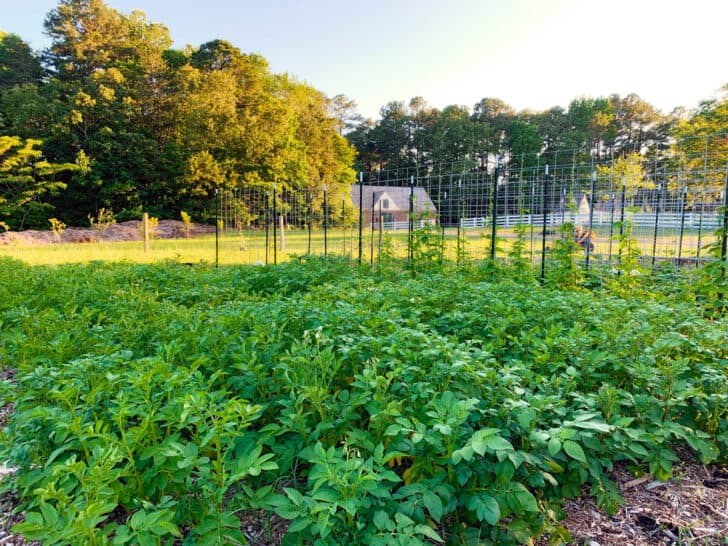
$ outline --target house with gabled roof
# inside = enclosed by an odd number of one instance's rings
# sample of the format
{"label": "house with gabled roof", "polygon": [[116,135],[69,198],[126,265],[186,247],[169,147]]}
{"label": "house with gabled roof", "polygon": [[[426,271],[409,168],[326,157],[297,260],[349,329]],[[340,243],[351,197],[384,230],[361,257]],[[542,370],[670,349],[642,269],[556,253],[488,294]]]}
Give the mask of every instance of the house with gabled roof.
{"label": "house with gabled roof", "polygon": [[435,223],[437,216],[436,208],[425,188],[404,186],[403,187],[366,185],[360,188],[360,185],[356,184],[351,187],[351,194],[352,202],[355,208],[360,208],[360,191],[362,196],[362,214],[364,224],[383,222],[384,226],[409,221],[410,203],[411,196],[413,201],[412,210],[415,218],[431,223]]}

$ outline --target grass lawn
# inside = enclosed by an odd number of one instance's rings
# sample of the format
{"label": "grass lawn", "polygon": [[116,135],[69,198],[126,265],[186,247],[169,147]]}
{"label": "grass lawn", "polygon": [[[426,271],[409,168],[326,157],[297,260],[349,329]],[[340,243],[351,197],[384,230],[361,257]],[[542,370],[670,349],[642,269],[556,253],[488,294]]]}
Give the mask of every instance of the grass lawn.
{"label": "grass lawn", "polygon": [[[216,263],[216,242],[214,234],[185,239],[160,239],[151,241],[149,253],[145,254],[142,241],[133,241],[32,245],[14,244],[0,247],[0,255],[17,259],[31,265],[47,265],[96,261],[116,262],[153,263],[169,260],[185,263]],[[359,259],[359,237],[358,228],[331,228],[325,238],[323,230],[312,231],[310,238],[308,232],[300,230],[285,230],[282,243],[279,232],[276,237],[277,247],[273,248],[273,232],[269,233],[267,246],[265,231],[223,232],[218,241],[218,261],[222,265],[284,262],[294,255],[330,253]],[[395,257],[407,257],[408,233],[403,230],[382,233],[366,228],[362,230],[362,260],[366,262],[377,261],[382,253],[388,250]],[[479,228],[461,230],[465,251],[472,259],[483,259],[490,255],[490,229]],[[679,229],[659,229],[655,247],[657,257],[676,257],[678,253]],[[618,254],[618,232],[615,227],[611,241],[608,229],[596,229],[595,258],[605,259]],[[455,260],[457,255],[457,228],[447,228],[444,233],[435,227],[432,232],[433,242],[443,238],[445,259]],[[526,252],[534,262],[540,261],[542,236],[540,227],[528,227],[526,234]],[[653,252],[653,231],[646,228],[635,229],[633,235],[643,256],[651,256]],[[697,253],[699,235],[696,230],[686,230],[683,236],[681,257],[694,257]],[[514,229],[502,229],[498,230],[498,257],[505,257],[516,236]],[[702,249],[716,239],[713,234],[703,232],[699,238]],[[559,237],[556,227],[547,232],[547,248]]]}

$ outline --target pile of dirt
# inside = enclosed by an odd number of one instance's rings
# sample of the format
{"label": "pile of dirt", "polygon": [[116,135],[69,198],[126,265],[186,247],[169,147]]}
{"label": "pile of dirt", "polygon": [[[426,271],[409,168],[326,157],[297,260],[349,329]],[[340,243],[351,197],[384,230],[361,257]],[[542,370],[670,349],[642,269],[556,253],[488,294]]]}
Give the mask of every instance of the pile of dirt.
{"label": "pile of dirt", "polygon": [[[58,236],[51,231],[28,230],[17,232],[8,232],[0,233],[0,245],[40,245],[70,243],[125,241],[133,241],[142,240],[143,236],[140,227],[141,221],[127,221],[113,224],[104,230],[80,227],[69,227]],[[160,220],[154,231],[153,237],[159,239],[171,239],[191,237],[214,232],[214,226],[192,224],[190,228],[181,221],[175,220]]]}

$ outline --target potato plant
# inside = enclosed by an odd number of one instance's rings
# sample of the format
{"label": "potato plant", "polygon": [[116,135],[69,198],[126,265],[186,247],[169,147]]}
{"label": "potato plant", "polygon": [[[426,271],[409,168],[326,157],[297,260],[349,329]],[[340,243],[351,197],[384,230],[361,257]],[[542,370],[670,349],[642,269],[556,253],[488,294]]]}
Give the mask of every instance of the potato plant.
{"label": "potato plant", "polygon": [[728,459],[728,321],[720,316],[707,319],[685,284],[650,290],[650,279],[638,286],[585,290],[522,282],[522,267],[512,277],[509,269],[429,267],[403,276],[396,261],[375,270],[356,269],[347,260],[306,258],[282,266],[214,268],[208,266],[104,264],[32,267],[0,259],[0,366],[15,373],[0,384],[1,403],[14,407],[2,430],[0,457],[17,469],[1,486],[17,494],[26,519],[14,529],[41,544],[245,544],[239,516],[250,510],[290,520],[284,544],[519,544],[546,533],[555,544],[569,539],[559,520],[563,499],[589,492],[605,512],[615,513],[622,500],[609,472],[616,461],[661,480],[671,478],[679,449],[707,462]]}

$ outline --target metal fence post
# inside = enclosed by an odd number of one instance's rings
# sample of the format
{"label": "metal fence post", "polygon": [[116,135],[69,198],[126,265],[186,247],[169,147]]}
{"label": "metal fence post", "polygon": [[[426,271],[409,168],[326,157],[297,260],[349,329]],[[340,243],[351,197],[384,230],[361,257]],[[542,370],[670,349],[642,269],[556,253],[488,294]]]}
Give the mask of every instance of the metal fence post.
{"label": "metal fence post", "polygon": [[497,155],[495,159],[496,162],[494,175],[493,188],[492,224],[491,235],[491,243],[490,256],[491,260],[495,260],[496,248],[497,218],[498,183],[499,173],[499,158]]}
{"label": "metal fence post", "polygon": [[307,214],[308,212],[307,225],[308,236],[307,247],[307,254],[310,255],[311,253],[312,226],[312,203],[313,197],[312,193],[308,193],[308,205]]}
{"label": "metal fence post", "polygon": [[[371,214],[371,224],[370,247],[370,265],[373,266],[374,262],[374,236],[375,226],[374,222],[375,214],[375,204],[374,199],[372,199]],[[380,201],[380,208],[381,206],[381,199]]]}
{"label": "metal fence post", "polygon": [[595,196],[597,174],[595,170],[592,170],[591,177],[591,184],[589,204],[589,222],[587,240],[586,251],[585,268],[587,272],[589,270],[591,251],[592,246],[591,242],[594,237],[592,236],[593,230],[594,194]]}
{"label": "metal fence post", "polygon": [[440,230],[441,234],[440,241],[440,264],[444,263],[445,243],[445,226],[443,220],[444,209],[447,204],[447,191],[445,191],[440,201],[440,212],[439,216],[440,220]]}
{"label": "metal fence post", "polygon": [[378,259],[381,263],[381,251],[382,247],[383,231],[384,228],[383,223],[382,202],[380,199],[379,206],[379,219],[378,254]]}
{"label": "metal fence post", "polygon": [[654,271],[656,260],[657,244],[658,230],[660,211],[662,191],[662,184],[658,184],[657,189],[657,200],[655,212],[655,217],[653,238],[652,255],[652,270]]}
{"label": "metal fence post", "polygon": [[269,261],[269,250],[270,228],[270,192],[266,191],[265,193],[266,197],[265,212],[265,264],[268,265]]}
{"label": "metal fence post", "polygon": [[360,266],[362,263],[362,244],[363,212],[363,172],[359,172],[359,240],[358,251],[359,249],[358,262]]}
{"label": "metal fence post", "polygon": [[548,185],[549,165],[546,163],[544,173],[544,178],[542,202],[542,239],[541,260],[542,258],[541,267],[541,273],[540,277],[541,283],[545,283],[546,247],[546,236],[547,214],[547,201]]}
{"label": "metal fence post", "polygon": [[327,184],[324,184],[323,188],[324,206],[324,255],[326,258],[328,251],[328,218],[329,214],[328,207],[328,197]]}
{"label": "metal fence post", "polygon": [[459,203],[458,201],[459,210],[456,217],[457,219],[457,232],[456,255],[456,265],[459,266],[462,252],[461,249],[461,230],[462,228],[464,211],[463,204],[462,178],[458,178],[458,193]]}
{"label": "metal fence post", "polygon": [[216,268],[219,267],[219,223],[220,201],[219,192],[217,188],[215,190],[215,260]]}
{"label": "metal fence post", "polygon": [[414,218],[414,176],[410,176],[410,181],[409,211],[408,217],[409,219],[408,226],[408,258],[411,262],[413,259],[413,240]]}
{"label": "metal fence post", "polygon": [[277,225],[277,214],[276,191],[276,186],[274,183],[273,188],[273,217],[272,221],[273,225],[273,249],[274,265],[277,265]]}
{"label": "metal fence post", "polygon": [[682,191],[681,216],[678,247],[677,264],[679,267],[682,256],[682,251],[684,236],[685,219],[686,215],[687,201],[687,186],[684,186]]}
{"label": "metal fence post", "polygon": [[[620,243],[618,246],[618,262],[621,266],[622,254],[622,239],[624,232],[624,225],[625,205],[626,197],[627,177],[623,175],[622,180],[622,187],[620,209],[620,227],[619,229]],[[618,270],[617,274],[620,275],[621,271]]]}

